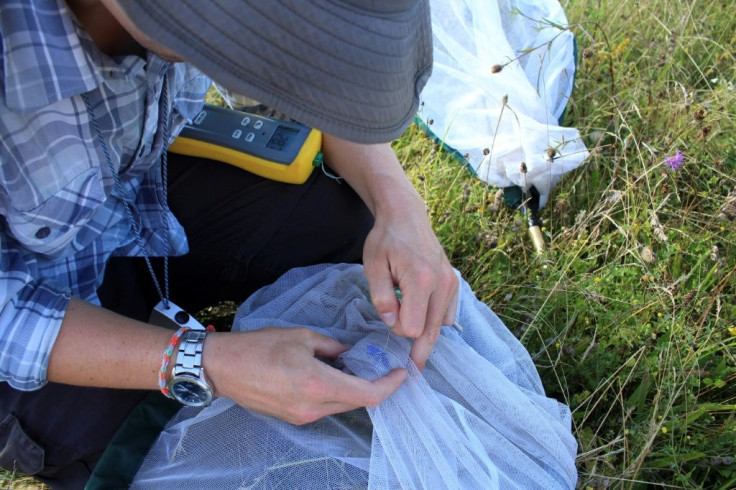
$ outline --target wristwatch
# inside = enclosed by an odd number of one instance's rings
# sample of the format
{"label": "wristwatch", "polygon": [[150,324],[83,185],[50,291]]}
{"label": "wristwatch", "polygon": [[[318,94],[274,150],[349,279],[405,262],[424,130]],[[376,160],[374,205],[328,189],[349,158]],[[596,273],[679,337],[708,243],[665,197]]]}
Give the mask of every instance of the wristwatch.
{"label": "wristwatch", "polygon": [[210,404],[214,398],[213,391],[206,379],[202,365],[202,354],[205,338],[209,332],[200,330],[188,330],[182,334],[176,358],[176,362],[172,369],[169,387],[171,395],[184,405],[196,407],[206,406]]}

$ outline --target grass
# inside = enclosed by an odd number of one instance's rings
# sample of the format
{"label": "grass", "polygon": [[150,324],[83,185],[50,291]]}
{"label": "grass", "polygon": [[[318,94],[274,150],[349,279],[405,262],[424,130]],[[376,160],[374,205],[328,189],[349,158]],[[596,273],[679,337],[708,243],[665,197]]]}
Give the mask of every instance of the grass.
{"label": "grass", "polygon": [[[568,107],[566,124],[579,128],[593,154],[585,164],[558,184],[542,214],[547,251],[536,254],[520,213],[500,205],[499,194],[478,182],[413,127],[395,145],[408,173],[427,203],[438,234],[452,260],[482,300],[489,304],[532,353],[549,394],[571,406],[579,449],[578,464],[581,488],[733,488],[736,484],[736,232],[736,103],[734,57],[736,50],[736,15],[728,3],[660,0],[608,2],[589,0],[563,3],[581,51],[575,94]],[[678,150],[684,155],[684,165],[674,172],[661,164]]]}
{"label": "grass", "polygon": [[49,487],[39,483],[35,480],[33,478],[13,473],[8,473],[0,469],[0,489],[7,490],[47,490]]}
{"label": "grass", "polygon": [[[537,255],[527,234],[525,221],[519,213],[502,205],[498,192],[481,184],[414,126],[394,144],[406,171],[424,198],[438,234],[451,259],[482,300],[488,303],[531,352],[549,395],[569,404],[573,412],[573,431],[579,442],[579,488],[736,488],[736,106],[736,12],[729,1],[637,0],[562,0],[581,53],[575,93],[568,107],[566,124],[579,128],[593,154],[579,170],[565,176],[542,211],[546,251]],[[684,165],[677,171],[667,170],[661,163],[678,150],[684,155]]]}

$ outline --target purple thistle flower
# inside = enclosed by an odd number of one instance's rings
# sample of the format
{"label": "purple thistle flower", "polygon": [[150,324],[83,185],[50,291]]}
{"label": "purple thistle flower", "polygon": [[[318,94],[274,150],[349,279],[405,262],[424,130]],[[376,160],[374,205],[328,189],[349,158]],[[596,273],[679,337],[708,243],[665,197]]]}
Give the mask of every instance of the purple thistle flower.
{"label": "purple thistle flower", "polygon": [[675,171],[679,169],[683,165],[684,161],[684,156],[678,149],[674,156],[666,158],[662,165],[668,166],[670,170]]}

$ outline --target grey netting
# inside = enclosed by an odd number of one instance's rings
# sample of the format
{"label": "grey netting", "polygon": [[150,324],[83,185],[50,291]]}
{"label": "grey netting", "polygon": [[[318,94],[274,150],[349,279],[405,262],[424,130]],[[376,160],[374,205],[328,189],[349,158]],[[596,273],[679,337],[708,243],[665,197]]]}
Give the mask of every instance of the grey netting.
{"label": "grey netting", "polygon": [[300,427],[243,409],[224,397],[204,409],[183,409],[169,424],[151,450],[134,481],[133,489],[152,489],[345,489],[349,488],[406,489],[574,488],[576,444],[570,430],[571,420],[569,408],[545,396],[538,374],[526,350],[488,307],[476,299],[466,282],[462,281],[457,315],[463,333],[445,327],[422,375],[408,358],[411,341],[389,334],[369,300],[367,283],[360,265],[324,265],[290,271],[276,283],[257,292],[238,309],[233,330],[251,330],[274,325],[287,328],[301,325],[355,346],[337,361],[336,366],[371,380],[401,365],[409,368],[409,378],[396,393],[376,408],[356,410]]}

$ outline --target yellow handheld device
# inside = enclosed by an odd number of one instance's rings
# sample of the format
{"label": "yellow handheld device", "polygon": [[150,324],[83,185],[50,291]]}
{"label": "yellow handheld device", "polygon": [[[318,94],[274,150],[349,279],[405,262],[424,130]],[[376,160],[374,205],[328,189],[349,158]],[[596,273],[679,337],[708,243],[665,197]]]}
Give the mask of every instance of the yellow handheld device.
{"label": "yellow handheld device", "polygon": [[322,137],[321,132],[298,123],[283,121],[211,105],[205,105],[203,109],[182,131],[169,148],[170,152],[191,156],[203,157],[228,163],[266,178],[286,183],[301,184],[307,180],[318,161]]}

